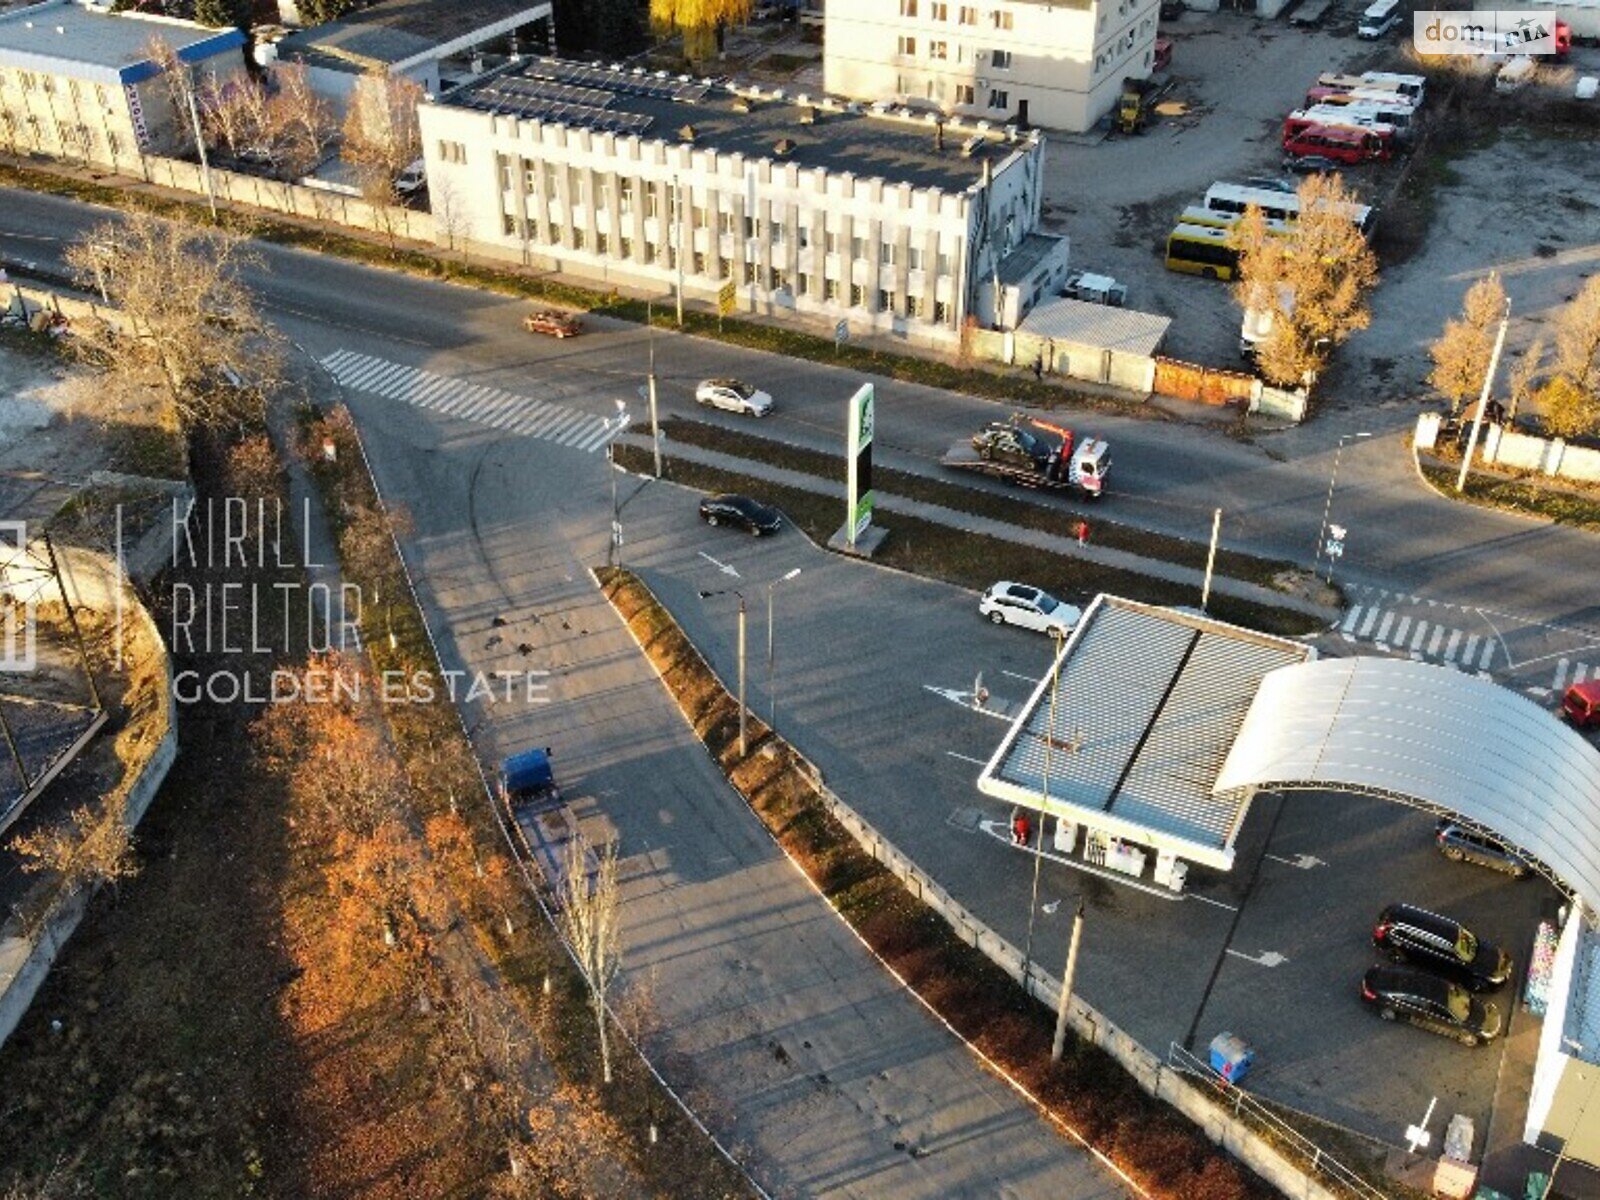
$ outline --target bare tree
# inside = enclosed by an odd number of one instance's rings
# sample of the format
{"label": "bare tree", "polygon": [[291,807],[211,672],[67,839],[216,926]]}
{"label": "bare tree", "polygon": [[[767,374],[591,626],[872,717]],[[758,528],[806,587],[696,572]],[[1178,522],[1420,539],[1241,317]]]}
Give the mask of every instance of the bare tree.
{"label": "bare tree", "polygon": [[133,834],[127,822],[127,793],[119,787],[106,795],[99,808],[87,804],[76,807],[65,821],[12,839],[11,848],[23,858],[23,870],[32,873],[49,871],[59,874],[68,892],[109,882],[113,885],[136,874],[139,867],[133,852]]}
{"label": "bare tree", "polygon": [[592,878],[587,865],[589,846],[581,834],[573,834],[560,886],[560,920],[563,932],[584,977],[598,1033],[604,1082],[612,1083],[607,1014],[607,993],[619,970],[621,958],[620,901],[616,844],[610,842],[600,856]]}
{"label": "bare tree", "polygon": [[81,357],[124,379],[157,382],[180,423],[186,428],[206,427],[259,415],[266,392],[277,385],[282,367],[281,339],[260,319],[252,293],[241,279],[244,269],[261,266],[259,258],[237,237],[224,231],[172,224],[145,214],[131,213],[118,222],[99,225],[67,250],[66,260],[83,286],[100,289],[122,318],[123,329],[105,321],[80,321],[69,344]]}
{"label": "bare tree", "polygon": [[1509,375],[1509,395],[1508,418],[1515,418],[1520,407],[1532,395],[1534,383],[1543,365],[1545,346],[1543,339],[1535,339],[1519,356]]}
{"label": "bare tree", "polygon": [[325,159],[338,131],[328,102],[312,88],[308,69],[302,63],[288,63],[277,66],[273,73],[276,89],[275,99],[281,111],[276,123],[286,143],[286,157],[296,176],[306,174]]}
{"label": "bare tree", "polygon": [[442,176],[429,185],[429,201],[434,220],[436,234],[443,237],[449,249],[455,250],[459,241],[463,264],[468,261],[468,234],[470,227],[469,215],[461,193],[449,178]]}
{"label": "bare tree", "polygon": [[1434,366],[1429,377],[1429,384],[1450,401],[1452,415],[1459,411],[1462,404],[1478,396],[1493,352],[1496,328],[1503,314],[1506,301],[1505,292],[1495,272],[1475,282],[1465,295],[1462,318],[1448,320],[1441,335],[1429,348]]}
{"label": "bare tree", "polygon": [[416,108],[423,95],[420,85],[405,76],[393,75],[380,66],[371,69],[358,81],[353,92],[344,126],[344,158],[355,166],[363,178],[373,178],[390,203],[394,201],[393,184],[403,170],[421,156],[421,141]]}
{"label": "bare tree", "polygon": [[146,43],[145,54],[161,71],[173,113],[173,127],[177,136],[180,153],[197,151],[196,132],[194,118],[198,113],[199,102],[198,84],[188,64],[184,63],[169,42],[159,36],[154,36]]}
{"label": "bare tree", "polygon": [[1299,216],[1287,233],[1271,231],[1261,211],[1252,205],[1234,231],[1233,244],[1241,253],[1240,283],[1235,298],[1246,309],[1266,298],[1273,304],[1273,319],[1268,337],[1257,347],[1256,362],[1268,380],[1283,387],[1307,384],[1324,370],[1334,348],[1371,321],[1366,299],[1378,280],[1376,257],[1350,216],[1358,204],[1339,176],[1309,176],[1298,189]]}

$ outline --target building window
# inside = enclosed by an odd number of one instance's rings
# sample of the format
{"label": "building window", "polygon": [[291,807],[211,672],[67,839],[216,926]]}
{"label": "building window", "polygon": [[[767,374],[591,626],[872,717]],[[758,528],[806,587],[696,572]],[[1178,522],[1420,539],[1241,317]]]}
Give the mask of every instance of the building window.
{"label": "building window", "polygon": [[464,144],[456,141],[440,140],[438,146],[439,156],[442,161],[455,164],[465,164],[467,160],[466,155],[466,148]]}
{"label": "building window", "polygon": [[915,37],[902,35],[898,39],[898,54],[903,57],[914,57],[916,53],[916,41]]}
{"label": "building window", "polygon": [[657,257],[657,249],[656,244],[646,240],[642,245],[642,261],[646,264],[651,264],[655,262]]}
{"label": "building window", "polygon": [[785,227],[781,222],[775,221],[769,222],[769,240],[772,245],[776,247],[782,246],[785,241]]}
{"label": "building window", "polygon": [[899,10],[902,17],[915,18],[918,14],[918,0],[900,0]]}
{"label": "building window", "polygon": [[720,212],[718,216],[718,229],[719,235],[734,236],[737,228],[735,214],[728,212]]}
{"label": "building window", "polygon": [[993,29],[1010,32],[1013,28],[1013,15],[1010,11],[994,10],[991,15]]}
{"label": "building window", "polygon": [[995,49],[990,52],[991,67],[997,70],[1010,70],[1012,63],[1012,53],[1008,50]]}
{"label": "building window", "polygon": [[707,228],[707,211],[704,206],[696,205],[691,208],[691,229],[697,230]]}
{"label": "building window", "polygon": [[946,60],[948,57],[948,45],[946,41],[940,40],[935,40],[929,42],[929,58],[935,60]]}
{"label": "building window", "polygon": [[747,284],[752,284],[756,281],[757,271],[756,265],[752,262],[747,261],[743,263],[742,276],[743,282]]}
{"label": "building window", "polygon": [[972,105],[975,101],[975,93],[974,86],[969,84],[957,84],[954,88],[954,103],[958,105]]}
{"label": "building window", "polygon": [[1009,93],[1004,90],[996,90],[991,93],[988,107],[992,109],[1001,110],[1005,110],[1009,108]]}
{"label": "building window", "polygon": [[891,242],[882,242],[880,245],[880,266],[894,266],[896,262],[896,245]]}
{"label": "building window", "polygon": [[657,218],[660,214],[659,196],[657,191],[653,188],[647,188],[645,192],[645,217],[651,219]]}
{"label": "building window", "polygon": [[631,259],[633,255],[633,246],[632,239],[622,236],[619,240],[619,257],[626,259]]}
{"label": "building window", "polygon": [[595,236],[595,252],[599,255],[606,255],[608,252],[608,247],[609,243],[607,234],[603,232],[597,232]]}
{"label": "building window", "polygon": [[627,216],[632,214],[635,193],[635,182],[630,179],[620,180],[620,215]]}
{"label": "building window", "polygon": [[924,297],[920,295],[913,295],[908,298],[907,309],[907,315],[917,319],[924,319],[926,310],[926,303]]}
{"label": "building window", "polygon": [[798,249],[803,250],[809,249],[811,243],[810,238],[810,230],[807,224],[802,221],[797,227],[797,243]]}
{"label": "building window", "polygon": [[915,244],[908,246],[907,264],[909,270],[921,270],[923,266],[923,251],[921,247]]}
{"label": "building window", "polygon": [[573,230],[573,249],[578,250],[584,250],[586,246],[586,232],[583,228],[575,226]]}
{"label": "building window", "polygon": [[850,306],[857,308],[864,308],[866,303],[866,290],[864,286],[852,283],[850,289]]}
{"label": "building window", "polygon": [[514,215],[506,212],[503,216],[503,233],[507,236],[515,236],[516,232],[516,219]]}
{"label": "building window", "polygon": [[850,257],[854,260],[858,260],[864,258],[865,254],[865,239],[858,235],[851,238]]}
{"label": "building window", "polygon": [[978,23],[978,10],[973,6],[961,6],[958,15],[958,24],[962,26],[970,26],[975,27]]}
{"label": "building window", "polygon": [[892,291],[880,289],[878,293],[879,310],[891,313],[891,315],[899,315],[897,308],[898,297]]}
{"label": "building window", "polygon": [[931,16],[933,20],[941,22],[948,21],[948,6],[945,0],[935,0],[931,5]]}
{"label": "building window", "polygon": [[825,278],[824,283],[824,296],[825,300],[835,303],[839,300],[841,288],[838,280],[830,278]]}
{"label": "building window", "polygon": [[828,229],[824,231],[824,253],[832,256],[838,252],[838,233],[834,230]]}
{"label": "building window", "polygon": [[948,325],[950,322],[950,313],[949,306],[943,301],[935,300],[933,307],[933,320],[942,325]]}
{"label": "building window", "polygon": [[937,275],[948,276],[952,273],[952,256],[947,252],[940,252],[937,257]]}
{"label": "building window", "polygon": [[796,295],[809,295],[811,291],[811,275],[804,273],[797,274],[796,285]]}
{"label": "building window", "polygon": [[497,156],[500,180],[500,187],[502,191],[509,191],[512,187],[512,162],[504,156]]}
{"label": "building window", "polygon": [[734,278],[734,264],[732,259],[724,257],[718,259],[718,278],[724,280],[730,280]]}

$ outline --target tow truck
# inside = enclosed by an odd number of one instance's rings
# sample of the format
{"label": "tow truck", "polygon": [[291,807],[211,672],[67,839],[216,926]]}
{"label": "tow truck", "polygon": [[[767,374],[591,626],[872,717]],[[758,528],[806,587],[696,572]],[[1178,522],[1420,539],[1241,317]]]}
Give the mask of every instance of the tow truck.
{"label": "tow truck", "polygon": [[942,465],[1011,480],[1027,487],[1077,490],[1093,500],[1103,495],[1110,464],[1109,446],[1104,439],[1077,435],[1070,428],[1019,412],[1002,422],[992,422],[967,441],[954,443],[942,460]]}
{"label": "tow truck", "polygon": [[[559,897],[562,893],[562,880],[569,866],[572,842],[577,829],[576,819],[555,780],[551,751],[547,748],[524,750],[505,759],[501,765],[498,782],[502,802],[511,818],[525,853],[535,863],[553,895]],[[592,880],[597,866],[593,851],[585,846],[584,867],[586,875]]]}

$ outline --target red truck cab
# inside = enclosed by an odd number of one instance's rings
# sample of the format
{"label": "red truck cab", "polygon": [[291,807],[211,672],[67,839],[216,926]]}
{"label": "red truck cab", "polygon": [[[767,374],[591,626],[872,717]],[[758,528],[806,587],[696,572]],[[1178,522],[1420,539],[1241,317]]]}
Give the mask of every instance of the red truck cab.
{"label": "red truck cab", "polygon": [[1564,718],[1577,729],[1600,727],[1600,677],[1586,682],[1573,684],[1567,690],[1563,698],[1561,711]]}
{"label": "red truck cab", "polygon": [[1564,59],[1569,55],[1572,44],[1572,33],[1570,23],[1557,18],[1554,29],[1555,49],[1556,56]]}

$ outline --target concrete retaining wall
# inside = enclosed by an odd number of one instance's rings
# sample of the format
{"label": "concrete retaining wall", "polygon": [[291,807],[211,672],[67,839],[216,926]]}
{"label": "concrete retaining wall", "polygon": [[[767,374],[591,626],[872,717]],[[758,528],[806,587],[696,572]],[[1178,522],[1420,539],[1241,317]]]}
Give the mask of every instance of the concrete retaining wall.
{"label": "concrete retaining wall", "polygon": [[1147,398],[1153,390],[1155,364],[1150,356],[1044,337],[1022,330],[1001,332],[975,328],[968,332],[968,348],[973,357],[1013,365],[1031,366],[1036,360],[1049,373],[1109,386]]}
{"label": "concrete retaining wall", "polygon": [[[1519,470],[1586,483],[1600,483],[1600,450],[1572,445],[1562,438],[1547,439],[1485,423],[1480,433],[1478,454],[1482,462],[1509,470]],[[1418,416],[1414,437],[1416,447],[1422,450],[1433,449],[1439,437],[1440,413],[1424,413]]]}
{"label": "concrete retaining wall", "polygon": [[[93,891],[81,889],[71,894],[58,894],[48,900],[30,931],[15,914],[0,927],[0,1046],[23,1018],[59,953],[77,927],[86,910]],[[178,752],[177,713],[171,687],[171,665],[155,621],[130,588],[124,588],[122,597],[124,620],[138,623],[142,635],[161,656],[161,683],[166,729],[129,787],[127,817],[130,827],[136,827],[159,790]],[[79,567],[79,574],[85,581],[116,579],[115,563],[94,552],[75,547],[64,548]]]}
{"label": "concrete retaining wall", "polygon": [[[1300,1200],[1338,1200],[1335,1194],[1283,1156],[1271,1144],[1184,1076],[1135,1040],[1097,1010],[1074,995],[1068,1019],[1078,1036],[1109,1053],[1148,1094],[1173,1106],[1196,1124],[1210,1140],[1229,1152],[1285,1195]],[[822,783],[819,770],[807,763],[813,787],[828,809],[865,851],[891,871],[913,893],[941,915],[961,939],[978,949],[1046,1006],[1055,1007],[1061,982],[1031,963],[1025,982],[1022,953],[952,898],[950,894]]]}

